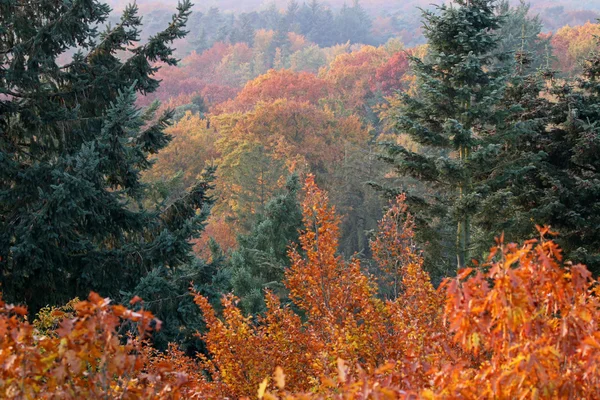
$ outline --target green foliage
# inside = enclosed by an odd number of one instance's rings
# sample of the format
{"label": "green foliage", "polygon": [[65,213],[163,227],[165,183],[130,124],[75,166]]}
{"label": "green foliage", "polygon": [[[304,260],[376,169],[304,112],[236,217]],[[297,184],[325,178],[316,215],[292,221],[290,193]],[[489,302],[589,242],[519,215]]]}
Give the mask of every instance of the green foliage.
{"label": "green foliage", "polygon": [[130,293],[124,293],[126,300],[130,300],[134,294],[144,299],[138,306],[150,311],[163,322],[162,328],[152,336],[154,346],[161,350],[167,350],[169,343],[177,343],[181,349],[190,355],[194,355],[204,350],[204,345],[197,336],[197,332],[205,332],[204,320],[190,293],[190,288],[201,293],[217,306],[222,295],[228,291],[230,278],[223,266],[224,262],[222,255],[216,247],[211,262],[207,263],[200,259],[196,258],[187,264],[176,269],[161,267],[156,268],[146,275]]}
{"label": "green foliage", "polygon": [[174,122],[181,120],[185,116],[188,111],[193,114],[197,114],[203,119],[208,111],[208,108],[202,96],[196,95],[191,99],[191,103],[183,105],[178,107],[174,110],[172,118]]}
{"label": "green foliage", "polygon": [[302,225],[302,212],[298,199],[298,192],[300,188],[299,178],[293,174],[286,183],[286,192],[271,199],[264,208],[264,212],[259,215],[249,233],[238,237],[238,249],[232,253],[230,261],[231,281],[233,292],[241,300],[240,305],[243,311],[249,314],[256,314],[265,310],[264,295],[264,289],[269,289],[283,300],[287,295],[283,282],[285,269],[289,266],[289,259],[287,253],[290,245],[298,243],[299,230]]}
{"label": "green foliage", "polygon": [[[200,233],[205,215],[198,211],[210,203],[208,181],[199,182],[184,196],[169,206],[162,204],[149,208],[143,206],[145,186],[140,180],[140,173],[150,167],[149,156],[166,146],[170,138],[163,131],[170,122],[170,111],[155,118],[156,104],[143,111],[135,107],[136,95],[153,92],[160,83],[152,76],[157,70],[156,63],[177,64],[170,43],[185,36],[185,27],[192,4],[186,0],[181,3],[167,28],[139,45],[141,21],[135,5],[126,8],[119,23],[98,34],[97,27],[106,21],[111,8],[95,0],[80,0],[59,3],[43,0],[32,5],[10,0],[0,4],[0,26],[11,29],[0,33],[0,210],[0,266],[3,272],[0,279],[5,297],[11,301],[27,303],[33,313],[48,304],[62,304],[77,296],[85,296],[92,290],[117,299],[121,290],[131,290],[152,268],[176,268],[190,262],[191,239]],[[60,65],[58,60],[67,49],[80,48],[68,64]]]}
{"label": "green foliage", "polygon": [[460,268],[468,261],[471,248],[471,219],[476,210],[479,199],[473,192],[472,174],[478,169],[476,151],[485,146],[485,139],[501,125],[506,111],[499,107],[506,86],[507,70],[502,65],[507,55],[497,51],[500,39],[494,32],[500,28],[501,18],[496,15],[493,0],[457,0],[455,5],[439,6],[437,12],[427,11],[423,12],[425,35],[428,39],[429,55],[423,60],[412,57],[413,68],[418,86],[416,95],[402,94],[388,115],[396,130],[409,136],[420,147],[414,151],[394,141],[384,144],[386,151],[383,159],[391,164],[397,174],[413,178],[418,184],[387,191],[395,195],[400,190],[408,192],[407,200],[416,214],[417,238],[421,243],[430,242],[430,249],[441,248],[435,257],[443,261],[446,254],[443,234],[451,222],[457,227],[455,252]]}
{"label": "green foliage", "polygon": [[502,23],[497,32],[500,39],[499,46],[499,50],[503,52],[510,52],[516,55],[519,61],[523,61],[527,69],[532,72],[546,64],[550,43],[549,37],[543,38],[539,36],[542,32],[543,25],[538,15],[530,16],[530,5],[522,0],[520,4],[512,8],[507,0],[503,0],[498,7],[498,13],[502,18]]}
{"label": "green foliage", "polygon": [[361,6],[358,0],[354,0],[353,4],[350,8],[345,3],[336,18],[335,24],[336,23],[338,38],[338,43],[343,43],[347,41],[351,43],[356,43],[369,44],[371,41],[370,34],[372,23],[369,16]]}
{"label": "green foliage", "polygon": [[303,71],[317,73],[321,67],[325,66],[327,62],[326,56],[323,50],[316,45],[311,45],[292,54],[290,58],[291,69],[298,72]]}
{"label": "green foliage", "polygon": [[[476,188],[483,199],[481,212],[476,221],[487,231],[504,231],[508,240],[522,239],[531,235],[536,225],[549,225],[561,234],[557,240],[570,259],[587,264],[593,273],[600,273],[600,221],[599,217],[600,175],[600,109],[598,105],[600,101],[600,59],[597,54],[586,61],[584,75],[571,82],[554,81],[552,71],[541,71],[538,75],[516,76],[507,92],[506,103],[517,109],[513,127],[494,138],[494,143],[487,155],[487,165],[479,173],[486,183]],[[479,246],[490,237],[489,233],[481,238]]]}

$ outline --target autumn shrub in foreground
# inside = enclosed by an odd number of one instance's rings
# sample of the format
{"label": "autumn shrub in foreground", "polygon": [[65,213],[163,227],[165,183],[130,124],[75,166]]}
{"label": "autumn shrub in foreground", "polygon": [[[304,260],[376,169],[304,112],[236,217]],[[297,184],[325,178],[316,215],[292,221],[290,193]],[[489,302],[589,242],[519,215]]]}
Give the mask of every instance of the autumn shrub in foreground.
{"label": "autumn shrub in foreground", "polygon": [[[275,366],[279,366],[287,377],[285,389],[291,392],[307,392],[328,397],[340,391],[340,383],[367,376],[385,376],[394,387],[415,393],[428,386],[437,371],[455,356],[442,315],[443,296],[435,291],[422,267],[422,259],[412,244],[412,218],[405,214],[402,202],[393,205],[381,223],[381,233],[372,245],[376,258],[388,274],[401,276],[395,283],[398,296],[385,302],[379,298],[374,280],[363,272],[358,258],[346,263],[337,253],[339,220],[325,193],[317,188],[311,176],[305,186],[306,195],[303,205],[305,231],[300,236],[301,249],[291,249],[290,254],[292,264],[286,275],[285,283],[293,303],[301,311],[302,319],[288,307],[281,306],[274,295],[267,293],[267,312],[256,321],[243,315],[232,295],[223,300],[223,319],[218,318],[206,298],[196,293],[196,301],[204,313],[209,330],[204,336],[211,357],[205,360],[214,381],[223,383],[221,396],[235,398],[255,395],[258,384],[271,375]],[[341,368],[347,377],[340,381]],[[269,383],[269,388],[276,389],[275,383]]]}
{"label": "autumn shrub in foreground", "polygon": [[[267,293],[269,311],[256,323],[236,309],[234,296],[224,300],[224,319],[217,318],[206,299],[196,294],[196,301],[207,316],[209,331],[205,336],[211,356],[207,363],[213,372],[212,378],[223,385],[221,396],[237,397],[258,395],[267,398],[524,398],[600,398],[598,365],[600,345],[599,317],[596,282],[584,266],[564,263],[560,249],[545,237],[553,233],[540,228],[541,239],[528,241],[522,246],[501,242],[492,249],[487,264],[459,271],[457,277],[446,279],[438,291],[434,289],[422,267],[422,259],[412,244],[412,218],[406,212],[402,197],[393,205],[380,223],[380,232],[371,246],[380,268],[380,282],[394,287],[387,301],[380,300],[373,280],[362,272],[357,259],[347,263],[337,256],[338,221],[323,192],[308,178],[303,221],[307,229],[301,236],[302,251],[294,249],[290,252],[292,263],[285,282],[295,306],[302,311],[302,319]],[[282,368],[271,377],[275,366]]]}
{"label": "autumn shrub in foreground", "polygon": [[[435,291],[422,267],[422,258],[412,242],[412,219],[401,196],[389,208],[372,243],[374,258],[380,267],[377,280],[364,273],[357,258],[347,262],[337,255],[339,221],[326,196],[309,176],[303,208],[305,231],[301,233],[300,248],[290,250],[291,265],[285,281],[293,306],[282,305],[276,295],[266,292],[267,313],[254,318],[243,315],[233,294],[223,299],[223,315],[218,315],[205,298],[196,292],[194,299],[203,312],[209,330],[203,335],[209,354],[191,360],[174,346],[162,354],[143,343],[156,322],[148,312],[132,312],[92,293],[89,300],[72,304],[67,315],[53,315],[62,320],[55,330],[47,311],[39,330],[25,321],[25,309],[0,303],[0,397],[9,398],[164,398],[367,399],[429,398],[434,399],[600,398],[600,346],[598,286],[585,266],[564,263],[558,246],[545,238],[553,233],[540,228],[540,238],[521,245],[497,243],[485,264],[461,270],[455,278],[449,278]],[[382,296],[377,283],[388,288]],[[124,330],[135,333],[122,340]]]}
{"label": "autumn shrub in foreground", "polygon": [[[146,311],[134,312],[119,305],[111,305],[109,300],[92,293],[88,300],[75,303],[72,307],[75,313],[74,317],[63,318],[57,329],[45,335],[26,320],[27,310],[22,307],[8,305],[0,300],[0,398],[33,399],[78,399],[115,398],[129,399],[148,398],[187,398],[188,377],[177,364],[160,362],[159,358],[151,359],[150,346],[144,346],[143,341],[158,322]],[[118,332],[131,327],[136,332],[125,340]],[[145,373],[148,365],[152,367],[152,373]]]}

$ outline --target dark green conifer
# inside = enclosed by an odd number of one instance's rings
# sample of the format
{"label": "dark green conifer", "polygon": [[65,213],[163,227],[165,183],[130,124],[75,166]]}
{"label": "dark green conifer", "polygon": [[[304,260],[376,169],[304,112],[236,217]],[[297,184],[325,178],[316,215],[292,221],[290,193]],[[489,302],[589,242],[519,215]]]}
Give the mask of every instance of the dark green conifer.
{"label": "dark green conifer", "polygon": [[292,175],[288,180],[285,193],[270,200],[266,205],[263,213],[259,215],[250,232],[246,235],[241,235],[238,239],[238,249],[232,253],[230,262],[231,278],[233,293],[241,299],[240,305],[247,314],[256,314],[264,311],[264,290],[268,289],[283,298],[287,295],[282,283],[285,269],[289,266],[289,259],[287,254],[290,244],[297,243],[302,221],[302,211],[297,197],[300,186],[298,176]]}
{"label": "dark green conifer", "polygon": [[[143,111],[135,106],[136,95],[153,92],[160,84],[153,76],[156,63],[177,64],[170,43],[184,36],[191,3],[187,0],[180,3],[168,27],[142,44],[138,44],[141,22],[135,5],[126,8],[119,23],[98,34],[96,29],[107,20],[111,8],[95,0],[78,0],[58,3],[46,0],[30,3],[8,0],[0,3],[0,247],[1,289],[7,301],[28,303],[32,312],[47,304],[61,304],[76,296],[85,298],[91,289],[114,298],[136,286],[141,278],[155,268],[176,268],[190,262],[191,239],[201,232],[205,215],[200,211],[210,203],[208,181],[201,181],[184,196],[170,203],[148,208],[143,205],[145,186],[140,180],[140,173],[152,165],[148,157],[168,144],[170,138],[162,130],[170,123],[170,111],[155,119],[156,104]],[[78,48],[69,63],[59,62],[69,50]]]}
{"label": "dark green conifer", "polygon": [[417,78],[418,90],[416,96],[405,94],[400,99],[401,106],[391,111],[390,115],[398,132],[408,134],[414,143],[422,147],[416,152],[395,143],[387,143],[384,159],[393,165],[396,173],[416,179],[418,192],[406,186],[399,191],[408,191],[408,199],[417,215],[418,228],[422,241],[441,242],[444,238],[440,235],[449,220],[456,226],[456,242],[455,251],[459,268],[469,261],[472,242],[472,219],[480,199],[473,191],[473,174],[478,168],[474,154],[505,118],[505,112],[499,106],[506,86],[507,72],[501,61],[506,56],[496,50],[500,40],[494,31],[500,28],[501,18],[496,14],[493,0],[455,0],[455,4],[439,6],[437,10],[423,12],[425,36],[428,40],[429,53],[424,60],[412,58],[413,68]]}
{"label": "dark green conifer", "polygon": [[535,225],[548,225],[559,234],[557,240],[570,260],[584,263],[597,275],[600,271],[600,123],[600,57],[597,52],[586,61],[583,76],[568,82],[555,80],[553,71],[540,70],[538,74],[521,75],[517,72],[526,69],[519,66],[506,94],[505,105],[514,109],[513,122],[507,130],[494,137],[486,158],[486,166],[480,170],[479,179],[482,183],[476,189],[484,199],[476,222],[486,234],[481,242],[489,241],[494,233],[504,232],[507,240],[520,241],[532,236],[535,232]]}

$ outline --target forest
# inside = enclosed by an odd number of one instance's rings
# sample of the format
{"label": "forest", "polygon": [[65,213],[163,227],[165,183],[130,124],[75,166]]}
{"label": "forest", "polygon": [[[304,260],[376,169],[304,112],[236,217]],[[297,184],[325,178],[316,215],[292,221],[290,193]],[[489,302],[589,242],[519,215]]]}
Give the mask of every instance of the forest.
{"label": "forest", "polygon": [[124,4],[102,0],[2,0],[0,4],[0,398],[14,399],[600,399],[600,14],[600,2],[479,0],[420,1],[340,0],[224,1]]}

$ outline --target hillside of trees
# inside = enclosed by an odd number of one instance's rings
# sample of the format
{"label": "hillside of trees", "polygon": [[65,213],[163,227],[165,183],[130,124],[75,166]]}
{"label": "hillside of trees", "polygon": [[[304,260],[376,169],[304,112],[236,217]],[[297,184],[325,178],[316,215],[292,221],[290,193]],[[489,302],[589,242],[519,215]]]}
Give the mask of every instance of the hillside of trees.
{"label": "hillside of trees", "polygon": [[[190,33],[184,41],[176,45],[178,54],[183,56],[194,50],[202,50],[216,41],[249,42],[257,30],[261,29],[278,31],[284,28],[303,35],[320,46],[328,46],[347,42],[378,45],[393,37],[400,38],[408,47],[425,43],[420,21],[420,9],[431,9],[445,2],[438,0],[408,0],[396,2],[377,0],[294,0],[262,1],[254,0],[236,1],[220,0],[216,1],[206,1],[196,4],[188,26]],[[526,2],[531,8],[531,15],[539,15],[543,33],[555,32],[566,25],[573,27],[594,21],[600,17],[600,4],[593,0],[574,1],[566,0],[534,0]],[[145,18],[144,35],[153,34],[166,24],[175,3],[143,1],[140,6]],[[122,10],[128,3],[119,1],[111,4],[116,10]],[[516,7],[523,1],[510,0],[509,4]]]}
{"label": "hillside of trees", "polygon": [[160,398],[359,399],[600,398],[600,303],[600,21],[596,2],[524,2],[459,0],[418,9],[424,2],[355,2],[206,3],[195,7],[187,0],[167,8],[164,4],[127,5],[91,0],[21,2],[5,0],[0,11],[0,398]]}

